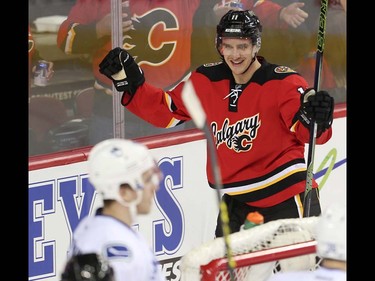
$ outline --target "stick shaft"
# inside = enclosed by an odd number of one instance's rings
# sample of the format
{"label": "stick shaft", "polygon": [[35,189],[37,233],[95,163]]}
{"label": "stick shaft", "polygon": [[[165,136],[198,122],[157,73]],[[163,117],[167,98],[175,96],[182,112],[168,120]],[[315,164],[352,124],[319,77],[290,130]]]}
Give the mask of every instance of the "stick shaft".
{"label": "stick shaft", "polygon": [[233,257],[229,236],[230,236],[229,217],[226,203],[222,200],[220,191],[223,187],[222,182],[220,168],[217,158],[216,146],[209,127],[206,121],[206,115],[192,83],[189,79],[185,83],[182,94],[183,101],[190,115],[196,126],[204,132],[207,142],[208,156],[210,161],[215,183],[215,189],[217,194],[217,198],[220,210],[220,218],[223,232],[223,236],[228,263],[228,268],[230,275],[231,281],[235,281],[234,268],[236,267],[236,263]]}
{"label": "stick shaft", "polygon": [[[307,168],[306,185],[304,195],[303,210],[303,217],[310,217],[311,193],[313,177],[313,167],[315,150],[317,130],[317,126],[316,122],[312,118],[310,125],[310,133],[308,154],[307,163]],[[320,9],[319,22],[317,45],[316,60],[314,82],[314,88],[317,94],[321,86],[320,85],[321,76],[323,57],[324,45],[325,41],[326,21],[328,5],[328,0],[321,0],[321,5]]]}

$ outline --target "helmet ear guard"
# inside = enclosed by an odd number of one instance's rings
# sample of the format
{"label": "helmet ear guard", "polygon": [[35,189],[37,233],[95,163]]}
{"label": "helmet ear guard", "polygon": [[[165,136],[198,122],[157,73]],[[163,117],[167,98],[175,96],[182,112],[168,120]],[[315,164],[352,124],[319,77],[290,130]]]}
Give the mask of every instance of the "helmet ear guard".
{"label": "helmet ear guard", "polygon": [[220,49],[219,49],[222,42],[222,38],[226,37],[235,38],[249,38],[254,46],[257,46],[256,54],[258,52],[261,46],[261,37],[262,27],[258,18],[253,11],[248,10],[240,11],[230,10],[222,17],[216,29],[217,32],[215,40],[216,47],[220,55],[221,55]]}

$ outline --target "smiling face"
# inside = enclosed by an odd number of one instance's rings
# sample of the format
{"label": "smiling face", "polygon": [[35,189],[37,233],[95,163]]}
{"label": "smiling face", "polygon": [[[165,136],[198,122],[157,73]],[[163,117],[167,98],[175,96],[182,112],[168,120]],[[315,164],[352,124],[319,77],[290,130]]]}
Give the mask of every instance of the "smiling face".
{"label": "smiling face", "polygon": [[219,48],[221,54],[224,60],[230,68],[237,83],[247,82],[250,78],[253,72],[256,65],[250,67],[251,63],[259,48],[251,43],[251,40],[248,38],[223,38],[221,44]]}

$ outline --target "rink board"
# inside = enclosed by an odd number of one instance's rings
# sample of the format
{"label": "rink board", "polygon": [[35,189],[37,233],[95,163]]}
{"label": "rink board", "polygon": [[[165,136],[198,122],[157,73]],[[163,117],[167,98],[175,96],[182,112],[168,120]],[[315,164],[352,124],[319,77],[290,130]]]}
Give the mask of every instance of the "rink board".
{"label": "rink board", "polygon": [[[218,208],[216,193],[208,186],[205,175],[206,153],[206,142],[201,131],[191,129],[191,133],[178,137],[142,139],[150,148],[166,178],[155,197],[155,204],[150,215],[146,217],[140,217],[134,228],[142,233],[147,238],[154,253],[160,262],[167,280],[180,280],[179,262],[181,257],[191,249],[213,238]],[[36,158],[29,161],[29,280],[58,281],[66,258],[66,252],[72,237],[72,233],[81,218],[92,214],[101,204],[101,199],[87,180],[87,155],[89,147],[75,152],[52,155],[44,159]],[[314,176],[320,184],[323,211],[331,202],[338,201],[346,202],[346,115],[334,119],[332,139],[324,145],[315,147]]]}

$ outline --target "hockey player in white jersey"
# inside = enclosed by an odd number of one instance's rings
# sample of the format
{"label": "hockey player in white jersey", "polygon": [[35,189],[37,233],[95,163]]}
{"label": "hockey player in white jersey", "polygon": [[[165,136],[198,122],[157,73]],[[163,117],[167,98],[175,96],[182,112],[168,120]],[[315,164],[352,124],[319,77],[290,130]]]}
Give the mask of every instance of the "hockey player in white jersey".
{"label": "hockey player in white jersey", "polygon": [[74,231],[72,244],[69,252],[69,256],[85,253],[97,253],[109,262],[114,271],[115,281],[158,281],[165,280],[158,262],[155,258],[148,243],[137,231],[132,228],[138,214],[148,214],[151,209],[154,194],[157,189],[162,178],[162,174],[146,146],[136,142],[122,139],[109,139],[96,144],[90,152],[88,160],[89,174],[89,180],[103,199],[103,206],[97,210],[94,216],[88,216],[83,219]]}
{"label": "hockey player in white jersey", "polygon": [[329,281],[346,281],[346,207],[337,203],[332,203],[321,216],[316,226],[317,253],[322,259],[319,268],[314,271],[294,271],[279,273],[277,273],[271,277],[268,281],[320,281],[324,280]]}

